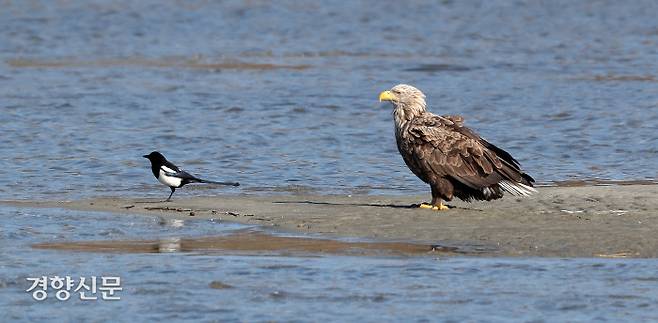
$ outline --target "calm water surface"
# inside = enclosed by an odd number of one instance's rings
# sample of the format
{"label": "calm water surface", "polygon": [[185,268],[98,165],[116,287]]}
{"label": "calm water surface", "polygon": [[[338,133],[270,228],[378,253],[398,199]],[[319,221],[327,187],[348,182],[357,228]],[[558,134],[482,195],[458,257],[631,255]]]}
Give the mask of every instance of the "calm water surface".
{"label": "calm water surface", "polygon": [[[381,317],[406,322],[446,320],[461,321],[497,321],[511,319],[518,321],[658,321],[658,284],[658,260],[441,258],[433,257],[259,256],[229,255],[217,252],[163,253],[152,254],[92,253],[32,249],[28,245],[39,242],[122,239],[159,239],[166,241],[175,238],[229,233],[245,227],[207,220],[172,221],[150,216],[117,216],[112,214],[1,207],[0,215],[0,320],[5,322],[22,320],[38,321],[55,318],[64,321],[90,320],[94,321],[115,320],[136,322],[162,320],[262,321],[275,318],[282,321],[380,321]],[[121,276],[123,289],[120,301],[80,301],[77,294],[64,303],[51,296],[43,302],[34,301],[26,291],[31,285],[25,278],[44,276]],[[233,288],[211,288],[212,282],[228,285]]]}
{"label": "calm water surface", "polygon": [[[329,1],[318,3],[247,1],[5,1],[0,12],[0,112],[0,179],[0,198],[77,198],[98,195],[161,195],[141,155],[156,149],[195,172],[219,179],[235,179],[245,184],[234,190],[210,189],[209,194],[309,191],[321,193],[398,193],[425,192],[427,188],[406,169],[395,148],[390,107],[376,102],[378,92],[401,82],[412,83],[426,92],[432,112],[465,115],[468,124],[495,143],[513,153],[539,182],[578,179],[638,180],[658,178],[658,85],[656,76],[658,51],[658,4],[654,1],[614,2],[559,1],[537,2],[444,1],[440,2],[358,1]],[[180,195],[200,193],[184,189]]]}
{"label": "calm water surface", "polygon": [[[376,103],[377,93],[403,81],[424,90],[433,113],[466,115],[468,125],[518,158],[530,174],[543,183],[571,179],[656,180],[658,165],[658,4],[654,1],[543,1],[438,1],[323,1],[318,3],[293,1],[96,1],[0,1],[0,199],[74,199],[95,196],[163,196],[169,192],[155,182],[142,155],[156,149],[193,172],[217,180],[238,180],[244,185],[232,190],[193,185],[177,195],[290,193],[403,194],[426,192],[426,187],[406,169],[395,147],[390,107]],[[0,211],[0,321],[59,319],[70,321],[116,319],[134,321],[176,320],[309,320],[378,321],[383,315],[397,321],[469,320],[568,321],[657,321],[658,283],[657,260],[431,258],[238,256],[208,252],[141,254],[82,253],[31,249],[32,242],[169,238],[223,234],[241,228],[211,221],[173,221],[157,218],[2,207]],[[123,280],[122,302],[46,301],[37,304],[26,292],[26,277],[45,275],[120,275]],[[209,288],[215,280],[234,287],[229,289]]]}

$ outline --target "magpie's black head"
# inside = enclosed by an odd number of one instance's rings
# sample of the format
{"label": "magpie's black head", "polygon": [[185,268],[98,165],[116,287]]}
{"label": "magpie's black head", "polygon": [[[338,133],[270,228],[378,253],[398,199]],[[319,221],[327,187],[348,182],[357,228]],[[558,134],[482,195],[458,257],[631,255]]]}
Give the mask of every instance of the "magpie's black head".
{"label": "magpie's black head", "polygon": [[161,163],[165,161],[166,160],[164,156],[160,153],[158,151],[154,151],[147,155],[143,155],[143,157],[148,159],[153,163]]}

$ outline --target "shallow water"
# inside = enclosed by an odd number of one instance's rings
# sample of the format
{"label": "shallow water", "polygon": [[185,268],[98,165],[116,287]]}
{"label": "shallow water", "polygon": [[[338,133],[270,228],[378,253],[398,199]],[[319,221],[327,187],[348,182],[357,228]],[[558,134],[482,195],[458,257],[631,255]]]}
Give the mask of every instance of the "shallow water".
{"label": "shallow water", "polygon": [[[378,92],[401,82],[414,84],[426,92],[432,112],[465,115],[468,124],[493,142],[511,152],[539,182],[658,179],[658,95],[657,86],[658,5],[653,1],[577,3],[572,1],[529,2],[445,1],[428,3],[389,1],[324,1],[319,3],[240,1],[95,1],[3,1],[0,13],[0,175],[0,199],[72,199],[96,196],[165,196],[169,191],[155,182],[142,155],[156,149],[194,173],[218,180],[239,180],[240,188],[186,187],[176,195],[291,192],[405,194],[426,192],[426,187],[406,169],[394,146],[390,107],[375,102]],[[217,319],[221,321],[298,320],[378,321],[384,316],[396,321],[492,321],[510,319],[522,321],[657,321],[658,281],[656,260],[445,258],[441,257],[247,256],[210,250],[186,252],[138,253],[89,253],[33,249],[30,244],[57,241],[154,239],[167,242],[186,237],[227,235],[246,227],[202,220],[184,221],[150,217],[1,207],[0,212],[0,321],[59,319],[72,321],[121,319],[135,321]],[[51,298],[39,304],[29,296],[25,278],[40,275],[81,276],[119,275],[123,280],[122,302],[68,300],[65,306]]]}
{"label": "shallow water", "polygon": [[390,107],[376,102],[378,92],[404,81],[425,90],[432,112],[466,115],[467,123],[496,144],[510,151],[540,183],[573,179],[637,180],[658,178],[658,119],[657,62],[658,26],[656,1],[586,3],[569,1],[529,2],[450,1],[404,4],[382,1],[300,3],[296,1],[224,1],[220,2],[98,1],[6,1],[0,11],[0,30],[4,30],[0,48],[0,179],[0,198],[77,198],[98,195],[167,195],[151,176],[141,155],[156,149],[193,172],[221,180],[239,180],[244,185],[236,189],[193,187],[179,191],[181,195],[316,191],[320,193],[425,193],[427,188],[406,169],[394,145]]}
{"label": "shallow water", "polygon": [[[590,259],[516,259],[420,257],[376,257],[316,256],[238,255],[223,251],[168,252],[164,249],[159,253],[95,253],[34,249],[29,245],[40,242],[139,239],[158,239],[168,242],[185,236],[222,235],[253,228],[206,220],[166,220],[151,216],[119,216],[113,214],[65,211],[54,209],[21,209],[1,207],[0,215],[0,321],[38,321],[55,318],[61,321],[80,320],[129,320],[133,322],[161,320],[178,320],[259,321],[273,319],[284,321],[379,321],[382,316],[394,321],[498,321],[512,319],[518,321],[657,321],[658,289],[657,260],[640,259],[626,260]],[[80,301],[76,292],[67,302],[59,301],[51,294],[45,301],[37,302],[25,291],[32,284],[25,279],[42,275],[82,277],[101,276],[121,276],[123,290],[117,293],[121,301]]]}

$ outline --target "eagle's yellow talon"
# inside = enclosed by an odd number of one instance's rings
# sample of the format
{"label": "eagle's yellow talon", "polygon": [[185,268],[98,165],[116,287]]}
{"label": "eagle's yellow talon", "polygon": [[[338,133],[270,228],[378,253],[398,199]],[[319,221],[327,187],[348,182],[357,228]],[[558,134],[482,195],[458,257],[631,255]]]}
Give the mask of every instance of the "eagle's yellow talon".
{"label": "eagle's yellow talon", "polygon": [[424,203],[420,203],[419,208],[426,209],[430,209],[436,211],[449,210],[449,207],[445,205],[442,204],[442,203],[438,205],[432,205]]}

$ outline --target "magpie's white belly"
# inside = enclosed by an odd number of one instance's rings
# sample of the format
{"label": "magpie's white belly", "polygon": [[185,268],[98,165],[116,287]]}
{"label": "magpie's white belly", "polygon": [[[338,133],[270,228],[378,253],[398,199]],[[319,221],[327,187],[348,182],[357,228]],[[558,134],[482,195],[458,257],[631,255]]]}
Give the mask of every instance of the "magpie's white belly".
{"label": "magpie's white belly", "polygon": [[167,176],[163,170],[160,170],[159,173],[158,180],[163,184],[172,187],[176,187],[174,188],[180,187],[182,180],[182,179],[176,177],[168,176]]}

